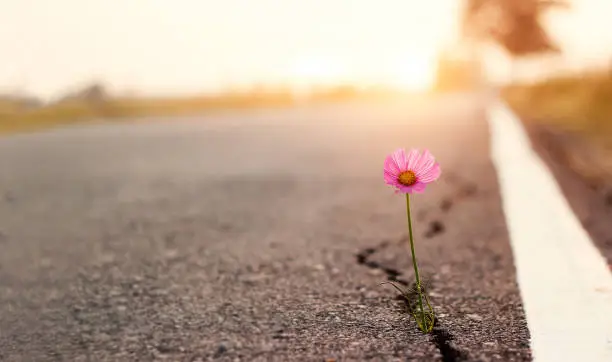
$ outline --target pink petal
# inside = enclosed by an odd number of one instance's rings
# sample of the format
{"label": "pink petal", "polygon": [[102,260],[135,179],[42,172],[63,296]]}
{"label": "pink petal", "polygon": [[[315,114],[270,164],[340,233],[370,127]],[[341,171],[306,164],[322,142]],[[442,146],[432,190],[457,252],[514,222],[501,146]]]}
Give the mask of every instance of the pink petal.
{"label": "pink petal", "polygon": [[406,154],[404,149],[398,149],[394,152],[393,152],[391,156],[397,167],[400,173],[401,172],[407,170],[407,163]]}
{"label": "pink petal", "polygon": [[397,164],[393,158],[391,154],[385,158],[384,165],[384,171],[387,172],[392,175],[398,176],[401,172],[401,171]]}
{"label": "pink petal", "polygon": [[416,149],[411,149],[407,157],[406,169],[409,170],[414,170],[414,168],[418,161],[420,157],[420,152]]}
{"label": "pink petal", "polygon": [[[422,154],[418,149],[411,149],[408,153],[403,149],[398,149],[385,158],[383,175],[386,183],[396,188],[396,193],[401,193],[408,194],[424,192],[428,183],[432,182],[439,178],[441,170],[439,165],[429,150],[425,149]],[[398,179],[399,175],[406,170],[414,171],[417,181],[414,185],[408,186],[401,184]]]}
{"label": "pink petal", "polygon": [[397,186],[397,192],[399,193],[408,194],[406,193],[411,194],[412,192],[412,186],[407,186],[400,184],[398,185]]}
{"label": "pink petal", "polygon": [[386,183],[392,185],[394,185],[398,183],[397,180],[398,175],[391,172],[386,169],[384,171],[384,178]]}
{"label": "pink petal", "polygon": [[412,189],[414,193],[422,193],[425,191],[426,187],[426,183],[420,182],[418,182],[412,186]]}
{"label": "pink petal", "polygon": [[423,153],[420,157],[413,170],[417,176],[423,173],[431,168],[435,163],[435,159],[431,153],[430,154],[429,150],[425,149]]}
{"label": "pink petal", "polygon": [[418,184],[417,182],[416,184],[409,186],[398,184],[397,187],[400,193],[409,194],[421,192],[422,191],[419,191],[415,190],[415,188]]}
{"label": "pink petal", "polygon": [[423,172],[422,173],[422,174],[417,176],[419,181],[419,182],[428,183],[432,182],[438,179],[441,173],[441,171],[440,167],[438,163],[435,163],[431,168]]}

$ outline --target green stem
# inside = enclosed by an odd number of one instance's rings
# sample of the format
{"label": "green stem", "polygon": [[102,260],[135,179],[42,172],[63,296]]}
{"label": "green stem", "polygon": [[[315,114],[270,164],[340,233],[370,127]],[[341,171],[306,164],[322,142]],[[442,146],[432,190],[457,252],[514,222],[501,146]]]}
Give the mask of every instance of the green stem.
{"label": "green stem", "polygon": [[426,318],[425,315],[423,305],[421,286],[420,278],[417,263],[414,246],[414,245],[411,216],[410,205],[410,195],[406,193],[406,199],[407,215],[409,235],[410,245],[415,275],[416,281],[416,286],[420,311],[421,313],[423,330],[427,330]]}

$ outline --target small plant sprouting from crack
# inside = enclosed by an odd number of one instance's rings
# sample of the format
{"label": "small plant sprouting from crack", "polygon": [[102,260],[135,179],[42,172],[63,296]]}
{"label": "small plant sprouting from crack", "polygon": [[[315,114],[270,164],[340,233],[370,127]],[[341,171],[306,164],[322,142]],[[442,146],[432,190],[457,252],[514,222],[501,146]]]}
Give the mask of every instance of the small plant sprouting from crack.
{"label": "small plant sprouting from crack", "polygon": [[[433,323],[435,316],[427,297],[423,291],[419,273],[414,245],[410,205],[410,196],[407,192],[406,197],[406,201],[407,215],[409,235],[410,247],[415,276],[416,280],[415,287],[418,303],[420,321],[416,321],[420,330],[424,333],[430,333],[433,328]],[[430,308],[426,313],[423,302],[424,296]],[[411,307],[411,312],[417,319],[416,313]]]}
{"label": "small plant sprouting from crack", "polygon": [[[406,311],[410,311],[409,306],[416,307],[416,293],[415,284],[410,285],[406,280],[398,278],[403,274],[397,270],[386,266],[380,263],[369,260],[371,256],[392,244],[386,240],[373,247],[367,248],[358,253],[356,257],[358,263],[372,269],[380,270],[386,273],[388,281],[401,285],[396,287],[401,294],[397,296],[397,299],[402,301],[402,304]],[[466,352],[455,347],[452,343],[454,336],[446,329],[440,326],[440,320],[434,316],[433,328],[430,333],[431,337],[431,342],[439,349],[443,362],[456,362],[469,360]],[[423,279],[421,287],[422,291],[426,294],[430,288],[430,279]],[[402,237],[397,243],[402,243],[406,241],[406,237]],[[403,290],[401,286],[405,287]]]}
{"label": "small plant sprouting from crack", "polygon": [[[465,361],[469,359],[467,352],[458,348],[453,344],[454,336],[445,328],[440,325],[440,320],[432,313],[430,316],[432,323],[432,328],[430,331],[431,341],[438,349],[442,357],[442,362],[458,362]],[[414,316],[414,312],[417,300],[416,286],[414,282],[410,287],[403,288],[390,282],[384,282],[380,284],[391,284],[399,293],[398,298],[402,303],[406,310]],[[421,288],[426,297],[428,307],[432,308],[426,293],[429,288],[429,282],[425,280]],[[419,324],[418,318],[415,318]]]}
{"label": "small plant sprouting from crack", "polygon": [[[415,289],[417,304],[414,308],[410,304],[411,312],[417,321],[418,328],[424,333],[429,333],[432,331],[435,318],[434,312],[430,305],[428,297],[423,291],[419,273],[415,250],[411,214],[410,195],[414,193],[420,193],[424,192],[428,184],[437,180],[441,173],[440,167],[431,153],[427,150],[421,153],[419,150],[413,149],[408,153],[403,149],[398,149],[387,157],[384,162],[384,178],[386,183],[396,188],[396,193],[400,193],[405,194],[406,200],[406,211],[407,215],[409,243],[416,282]],[[426,312],[425,305],[426,303],[428,307]],[[392,285],[397,288],[395,284]]]}
{"label": "small plant sprouting from crack", "polygon": [[[394,287],[400,294],[404,301],[404,303],[410,314],[414,317],[419,329],[425,333],[430,333],[433,329],[436,317],[432,306],[431,305],[424,286],[418,288],[415,282],[410,288],[406,287],[404,289],[392,282],[384,282],[380,285],[388,284]],[[419,315],[417,309],[418,303],[422,303],[423,296],[427,306],[427,310],[420,313],[423,313]]]}

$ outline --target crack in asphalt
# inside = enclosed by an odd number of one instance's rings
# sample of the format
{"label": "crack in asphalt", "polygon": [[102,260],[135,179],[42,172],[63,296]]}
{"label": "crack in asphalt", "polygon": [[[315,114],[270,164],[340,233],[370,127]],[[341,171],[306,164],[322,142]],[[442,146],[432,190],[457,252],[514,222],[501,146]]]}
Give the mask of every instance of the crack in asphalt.
{"label": "crack in asphalt", "polygon": [[424,236],[427,238],[431,238],[434,237],[439,234],[443,233],[445,230],[444,224],[438,220],[434,220],[429,223],[429,226],[427,231]]}
{"label": "crack in asphalt", "polygon": [[[469,357],[467,352],[457,347],[453,344],[454,336],[445,328],[440,325],[440,320],[435,316],[434,323],[434,327],[431,333],[431,341],[436,347],[442,357],[443,362],[459,362],[468,360]],[[359,265],[363,265],[371,269],[384,271],[387,281],[398,283],[406,287],[411,286],[407,280],[399,278],[403,273],[398,270],[384,265],[378,262],[370,260],[371,256],[388,247],[392,243],[387,240],[383,240],[374,247],[365,248],[356,254],[356,260]],[[454,196],[454,200],[451,198],[444,198],[438,208],[444,213],[449,212],[453,206],[455,202],[474,196],[478,191],[477,186],[472,183],[465,183]],[[445,227],[442,221],[437,220],[429,221],[429,228],[425,235],[426,238],[431,238],[445,231]],[[411,302],[403,296],[398,294],[397,299],[403,301],[408,307]],[[397,243],[407,242],[407,236],[403,236]],[[420,218],[426,218],[427,210],[420,215]],[[416,297],[416,292],[411,297]]]}
{"label": "crack in asphalt", "polygon": [[358,264],[363,265],[371,269],[383,271],[386,275],[388,281],[396,282],[405,286],[409,285],[408,281],[398,278],[402,274],[399,270],[389,267],[383,265],[375,261],[369,260],[369,256],[370,257],[377,252],[384,249],[389,246],[390,242],[386,240],[384,240],[376,246],[364,249],[357,254],[356,255],[356,259]]}
{"label": "crack in asphalt", "polygon": [[[440,326],[439,319],[436,317],[434,321],[434,327],[431,333],[432,336],[431,341],[439,351],[444,362],[458,362],[467,360],[468,356],[466,352],[456,347],[452,343],[454,336],[448,330]],[[369,268],[383,271],[386,275],[388,281],[396,282],[406,287],[410,285],[405,279],[398,278],[403,274],[396,269],[384,266],[383,264],[369,260],[371,256],[389,246],[391,242],[384,240],[374,247],[364,249],[356,255],[357,263],[365,266]],[[410,302],[403,296],[398,294],[397,299],[402,301],[408,306]],[[405,242],[405,237],[399,240],[399,242]],[[411,296],[415,297],[416,295]]]}
{"label": "crack in asphalt", "polygon": [[605,204],[610,207],[612,207],[612,191],[609,191],[605,196]]}
{"label": "crack in asphalt", "polygon": [[444,328],[439,325],[439,319],[436,317],[434,320],[434,327],[432,331],[432,337],[431,341],[435,344],[439,351],[442,356],[443,362],[457,362],[464,361],[468,360],[468,354],[460,349],[456,347],[452,344],[454,337],[448,330]]}

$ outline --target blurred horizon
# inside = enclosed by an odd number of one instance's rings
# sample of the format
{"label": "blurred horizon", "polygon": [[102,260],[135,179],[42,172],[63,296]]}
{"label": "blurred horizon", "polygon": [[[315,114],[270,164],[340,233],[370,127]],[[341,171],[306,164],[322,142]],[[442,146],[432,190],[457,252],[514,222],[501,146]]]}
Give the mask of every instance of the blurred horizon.
{"label": "blurred horizon", "polygon": [[[431,0],[417,5],[401,0],[388,0],[380,3],[364,0],[258,0],[193,1],[135,0],[127,2],[95,0],[57,0],[52,3],[44,0],[1,0],[0,22],[4,31],[0,33],[0,47],[3,51],[3,65],[0,69],[0,94],[28,94],[48,100],[93,84],[101,84],[113,94],[148,96],[178,96],[248,89],[259,86],[286,87],[296,90],[322,86],[389,86],[414,91],[426,90],[432,87],[436,74],[436,63],[441,53],[460,50],[459,15],[463,5],[462,0]],[[612,13],[612,3],[605,0],[573,0],[571,9],[546,15],[546,25],[564,52],[560,55],[540,57],[525,61],[520,76],[528,78],[559,72],[609,65],[612,55],[612,32],[605,32],[608,14]],[[496,48],[488,47],[486,73],[492,81],[503,82],[509,79],[509,58]]]}
{"label": "blurred horizon", "polygon": [[444,12],[450,6],[460,6],[456,0],[435,0],[425,6],[414,6],[399,0],[387,1],[384,6],[369,1],[315,0],[308,2],[293,0],[263,0],[255,2],[242,0],[212,1],[188,1],[133,0],[129,2],[61,0],[50,2],[27,0],[23,1],[8,1],[0,17],[0,21],[7,30],[0,38],[0,47],[10,56],[3,61],[8,62],[0,75],[0,88],[4,90],[18,89],[48,98],[91,82],[101,82],[115,92],[137,92],[146,95],[196,93],[248,87],[258,84],[280,84],[295,87],[351,82],[361,84],[403,82],[409,87],[424,88],[431,80],[430,64],[442,45],[453,35],[457,20],[454,11]]}

